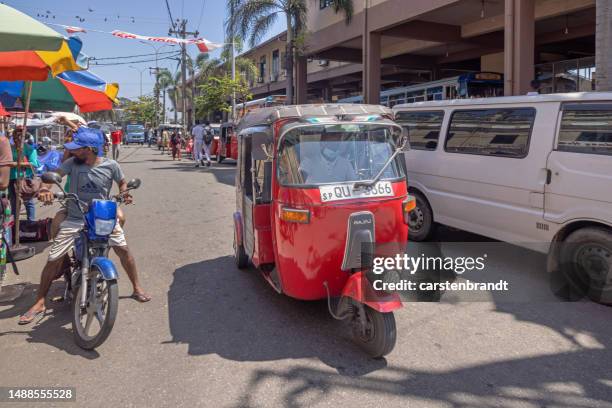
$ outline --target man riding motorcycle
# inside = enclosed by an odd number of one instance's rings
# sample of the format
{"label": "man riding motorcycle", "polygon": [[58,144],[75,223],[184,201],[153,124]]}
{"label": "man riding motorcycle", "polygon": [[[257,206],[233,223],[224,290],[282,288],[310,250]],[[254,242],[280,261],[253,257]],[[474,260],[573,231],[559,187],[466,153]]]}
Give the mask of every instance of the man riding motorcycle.
{"label": "man riding motorcycle", "polygon": [[[98,136],[90,132],[75,132],[72,141],[63,146],[71,152],[72,157],[64,162],[56,172],[62,176],[69,175],[71,179],[69,192],[76,194],[80,200],[89,204],[94,199],[109,199],[113,181],[117,183],[121,193],[127,191],[127,183],[118,162],[98,156],[98,152],[102,147]],[[70,202],[67,209],[67,217],[62,223],[50,249],[48,260],[42,272],[40,284],[35,304],[24,314],[19,318],[19,324],[27,324],[44,315],[45,311],[45,298],[52,282],[60,274],[63,263],[64,257],[74,245],[75,239],[83,227],[82,216],[75,203]],[[152,300],[144,291],[140,284],[134,258],[129,250],[121,225],[118,222],[110,238],[110,244],[119,258],[123,267],[126,271],[133,286],[133,292],[132,297],[140,302],[147,302]],[[53,193],[47,189],[42,189],[38,198],[46,204],[52,203],[54,198]],[[128,204],[132,203],[132,197],[126,192],[124,202]]]}

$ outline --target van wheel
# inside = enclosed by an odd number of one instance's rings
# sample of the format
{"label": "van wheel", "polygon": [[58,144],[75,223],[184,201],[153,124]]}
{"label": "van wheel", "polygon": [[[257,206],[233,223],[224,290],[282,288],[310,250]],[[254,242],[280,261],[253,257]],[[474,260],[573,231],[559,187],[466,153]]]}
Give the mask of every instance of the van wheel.
{"label": "van wheel", "polygon": [[589,227],[580,229],[570,234],[563,243],[560,252],[560,267],[564,278],[572,291],[580,297],[586,296],[595,302],[612,306],[612,231],[604,228]]}
{"label": "van wheel", "polygon": [[416,206],[409,214],[409,240],[420,242],[421,241],[427,241],[435,231],[435,225],[433,221],[433,213],[428,203],[422,194],[416,192],[411,194],[416,198]]}

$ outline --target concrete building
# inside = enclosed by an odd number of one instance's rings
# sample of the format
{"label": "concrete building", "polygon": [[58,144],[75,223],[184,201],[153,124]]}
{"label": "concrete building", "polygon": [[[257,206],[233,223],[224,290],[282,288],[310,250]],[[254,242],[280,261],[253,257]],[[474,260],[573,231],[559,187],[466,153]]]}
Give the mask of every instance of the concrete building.
{"label": "concrete building", "polygon": [[[573,90],[589,90],[594,88],[595,54],[610,55],[610,45],[598,39],[596,48],[596,27],[598,23],[605,28],[610,25],[610,7],[596,11],[596,0],[354,0],[354,16],[348,25],[342,13],[336,14],[325,0],[306,0],[308,7],[308,31],[305,55],[296,60],[296,97],[299,102],[324,100],[329,101],[363,92],[366,102],[379,103],[380,90],[454,76],[467,72],[496,72],[504,74],[504,94],[509,95],[523,94],[532,90],[531,83],[536,76],[541,84],[540,92],[555,92]],[[254,98],[285,93],[284,58],[285,36],[282,34],[243,54],[261,65],[259,82],[252,87]]]}

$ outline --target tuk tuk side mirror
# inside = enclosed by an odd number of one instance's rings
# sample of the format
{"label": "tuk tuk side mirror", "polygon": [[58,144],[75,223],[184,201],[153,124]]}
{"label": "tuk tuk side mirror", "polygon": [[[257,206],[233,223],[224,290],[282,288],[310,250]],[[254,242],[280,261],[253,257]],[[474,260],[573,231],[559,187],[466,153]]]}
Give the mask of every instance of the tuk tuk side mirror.
{"label": "tuk tuk side mirror", "polygon": [[402,130],[401,135],[399,141],[399,147],[402,152],[406,152],[410,150],[409,137],[409,132],[407,127],[402,127]]}
{"label": "tuk tuk side mirror", "polygon": [[273,159],[272,148],[273,138],[268,132],[264,131],[257,131],[252,134],[252,156],[254,160],[270,161]]}

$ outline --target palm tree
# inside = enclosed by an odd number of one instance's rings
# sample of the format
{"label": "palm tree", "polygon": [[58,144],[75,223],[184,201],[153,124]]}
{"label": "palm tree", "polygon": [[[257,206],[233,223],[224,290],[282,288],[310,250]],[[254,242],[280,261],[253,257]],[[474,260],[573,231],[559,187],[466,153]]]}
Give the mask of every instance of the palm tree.
{"label": "palm tree", "polygon": [[610,43],[612,40],[612,26],[610,22],[612,17],[612,0],[596,0],[596,91],[612,91],[612,50],[610,50]]}
{"label": "palm tree", "polygon": [[[248,37],[251,48],[255,46],[268,32],[280,15],[284,15],[286,19],[287,33],[286,58],[287,80],[287,104],[293,104],[294,78],[295,39],[305,33],[307,10],[306,0],[227,0],[227,6],[230,11],[230,15],[226,23],[227,36],[232,39],[238,34],[243,38]],[[332,0],[332,6],[335,12],[344,12],[347,24],[351,21],[353,10],[353,0]]]}
{"label": "palm tree", "polygon": [[[174,92],[173,93],[174,83],[174,79],[172,75],[168,69],[162,69],[159,73],[158,79],[159,85],[163,95],[162,100],[163,105],[162,110],[162,121],[165,122],[166,118],[166,93],[167,91],[174,106],[175,105]],[[175,112],[175,121],[176,119],[176,110]]]}

